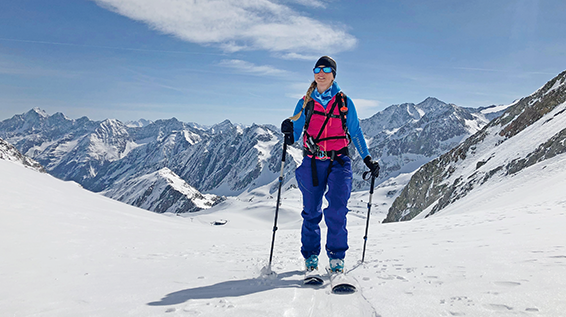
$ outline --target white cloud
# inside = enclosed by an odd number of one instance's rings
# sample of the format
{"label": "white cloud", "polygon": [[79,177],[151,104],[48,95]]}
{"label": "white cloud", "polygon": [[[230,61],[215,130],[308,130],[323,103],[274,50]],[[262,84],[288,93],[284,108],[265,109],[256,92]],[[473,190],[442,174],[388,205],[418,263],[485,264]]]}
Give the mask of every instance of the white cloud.
{"label": "white cloud", "polygon": [[311,61],[316,60],[321,56],[319,55],[307,55],[295,53],[286,53],[288,54],[278,55],[277,57],[288,60],[300,60]]}
{"label": "white cloud", "polygon": [[321,8],[326,8],[326,3],[325,5],[324,1],[310,0],[282,0],[279,2],[288,2],[295,3],[310,7]]}
{"label": "white cloud", "polygon": [[259,66],[249,62],[241,60],[231,59],[233,60],[223,60],[218,64],[223,67],[227,67],[235,69],[241,72],[253,74],[258,75],[272,75],[276,76],[288,74],[289,72],[284,70],[278,69],[271,66],[263,65],[264,66]]}
{"label": "white cloud", "polygon": [[[302,15],[286,5],[267,0],[221,0],[199,1],[167,0],[93,0],[100,6],[137,21],[142,21],[158,31],[175,36],[183,40],[204,45],[216,45],[229,52],[244,50],[264,50],[282,54],[288,58],[304,56],[310,54],[330,54],[353,48],[358,40],[341,28]],[[323,1],[315,1],[308,5],[324,7]],[[295,0],[291,2],[306,3],[302,0]]]}
{"label": "white cloud", "polygon": [[363,118],[368,117],[374,114],[380,110],[381,103],[377,100],[357,99],[352,99],[355,105],[356,109],[358,113],[358,117]]}
{"label": "white cloud", "polygon": [[380,106],[380,102],[377,100],[357,99],[352,99],[352,100],[355,104],[357,109],[374,109],[379,107]]}

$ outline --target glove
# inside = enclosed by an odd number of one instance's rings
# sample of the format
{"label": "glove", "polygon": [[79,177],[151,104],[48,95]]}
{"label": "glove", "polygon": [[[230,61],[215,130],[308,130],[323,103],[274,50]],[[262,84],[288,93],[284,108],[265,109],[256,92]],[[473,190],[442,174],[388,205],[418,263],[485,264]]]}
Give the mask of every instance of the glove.
{"label": "glove", "polygon": [[281,132],[285,134],[284,142],[288,145],[292,145],[294,142],[294,137],[293,135],[294,131],[293,122],[289,119],[287,119],[282,122],[281,127]]}
{"label": "glove", "polygon": [[380,167],[378,162],[376,161],[372,161],[371,156],[370,157],[369,155],[364,158],[364,162],[366,165],[370,170],[372,177],[377,178],[379,175]]}

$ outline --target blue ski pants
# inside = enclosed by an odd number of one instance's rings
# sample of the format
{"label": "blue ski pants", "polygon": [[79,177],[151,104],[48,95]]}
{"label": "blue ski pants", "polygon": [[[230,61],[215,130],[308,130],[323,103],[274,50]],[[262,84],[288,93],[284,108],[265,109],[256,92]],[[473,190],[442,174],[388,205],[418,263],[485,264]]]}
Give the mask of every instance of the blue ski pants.
{"label": "blue ski pants", "polygon": [[[326,244],[326,251],[329,259],[343,259],[348,248],[348,232],[346,227],[347,221],[346,216],[348,212],[347,205],[352,190],[352,176],[351,161],[348,156],[341,156],[341,163],[337,160],[319,160],[305,156],[301,164],[295,171],[297,181],[303,197],[303,202],[301,240],[302,244],[301,253],[306,259],[312,255],[319,255],[321,250],[321,236],[319,224],[323,217],[328,228]],[[315,160],[317,177],[319,182],[318,186],[313,185],[312,164],[311,160]],[[329,205],[322,211],[322,204],[323,194]]]}

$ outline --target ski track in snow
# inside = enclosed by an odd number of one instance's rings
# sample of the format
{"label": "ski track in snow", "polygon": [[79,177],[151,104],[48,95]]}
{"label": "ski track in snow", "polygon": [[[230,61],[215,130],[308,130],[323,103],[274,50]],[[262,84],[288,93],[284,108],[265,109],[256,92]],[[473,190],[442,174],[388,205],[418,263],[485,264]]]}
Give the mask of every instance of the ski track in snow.
{"label": "ski track in snow", "polygon": [[[261,271],[267,264],[271,239],[275,199],[267,194],[249,201],[246,196],[232,198],[208,211],[179,217],[151,213],[84,190],[75,184],[32,171],[10,162],[0,160],[0,303],[0,316],[11,316],[342,316],[563,316],[566,310],[566,176],[566,155],[561,155],[524,170],[506,181],[494,181],[432,217],[404,223],[380,224],[383,213],[372,214],[365,263],[360,263],[365,223],[363,208],[349,215],[350,247],[345,261],[350,275],[359,283],[360,291],[353,295],[331,295],[328,281],[320,288],[302,286],[303,261],[300,255],[300,197],[294,189],[283,195],[272,267],[277,277],[261,277]],[[359,206],[367,195],[363,193],[352,196]],[[214,226],[210,223],[220,219],[229,220],[225,226]],[[327,265],[328,258],[322,253],[321,266]]]}

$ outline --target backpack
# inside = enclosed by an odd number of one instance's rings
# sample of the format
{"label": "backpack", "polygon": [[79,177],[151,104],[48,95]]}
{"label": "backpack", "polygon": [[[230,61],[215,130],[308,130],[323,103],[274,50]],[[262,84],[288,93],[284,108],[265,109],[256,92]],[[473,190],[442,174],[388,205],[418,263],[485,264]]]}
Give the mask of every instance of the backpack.
{"label": "backpack", "polygon": [[[308,150],[314,155],[319,154],[320,150],[318,146],[318,142],[334,139],[346,138],[349,144],[351,141],[347,126],[347,116],[348,112],[347,97],[343,92],[339,92],[336,96],[334,101],[328,113],[316,111],[314,109],[314,100],[311,99],[307,104],[304,110],[305,116],[305,124],[302,132],[306,135],[307,141],[306,141]],[[341,119],[343,129],[345,136],[330,137],[326,138],[320,138],[330,118],[337,118],[337,116],[333,114],[335,107],[339,107],[339,118]],[[317,136],[313,137],[307,133],[313,113],[314,114],[325,116],[326,118]]]}

